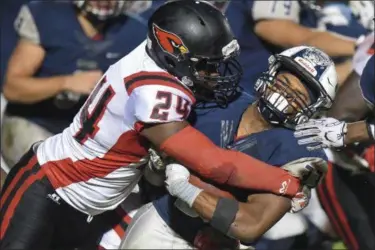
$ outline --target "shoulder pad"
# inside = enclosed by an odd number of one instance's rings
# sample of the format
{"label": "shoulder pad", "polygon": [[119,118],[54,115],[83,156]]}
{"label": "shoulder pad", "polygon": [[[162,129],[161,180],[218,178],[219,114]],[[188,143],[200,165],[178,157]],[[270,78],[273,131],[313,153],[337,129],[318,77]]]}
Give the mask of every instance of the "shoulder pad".
{"label": "shoulder pad", "polygon": [[178,81],[168,74],[163,72],[140,72],[126,77],[125,80],[125,86],[127,93],[129,96],[128,104],[129,108],[135,117],[137,121],[144,123],[163,123],[175,121],[182,121],[187,119],[195,100],[191,92],[179,83]]}

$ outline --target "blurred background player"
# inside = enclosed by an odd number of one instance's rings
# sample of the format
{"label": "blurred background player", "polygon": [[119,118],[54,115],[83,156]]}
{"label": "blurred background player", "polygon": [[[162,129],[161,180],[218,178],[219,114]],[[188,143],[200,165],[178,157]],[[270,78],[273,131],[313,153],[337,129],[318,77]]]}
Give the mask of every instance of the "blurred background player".
{"label": "blurred background player", "polygon": [[[261,58],[263,48],[272,53],[279,52],[287,48],[302,45],[314,46],[324,51],[333,58],[338,57],[350,57],[354,54],[355,40],[368,31],[368,27],[364,27],[350,14],[343,18],[343,14],[336,8],[332,14],[331,11],[322,11],[321,6],[330,1],[269,1],[253,0],[247,1],[215,1],[216,6],[221,7],[226,14],[239,40],[240,45],[244,52],[240,60],[244,68],[248,68],[257,67],[257,64],[265,63],[265,58]],[[343,70],[341,73],[341,66],[338,65],[339,80],[340,84],[346,78],[348,69],[351,65],[347,63],[342,66]],[[333,21],[337,19],[336,15],[340,15],[341,24]],[[246,70],[243,81],[251,83],[247,77],[246,78]],[[348,37],[339,36],[333,32],[341,33]],[[253,58],[249,58],[248,54],[253,54]],[[347,16],[351,18],[347,24]]]}
{"label": "blurred background player", "polygon": [[7,164],[12,167],[34,142],[45,139],[52,135],[60,132],[69,125],[73,118],[80,108],[102,74],[108,67],[133,49],[143,40],[147,30],[147,20],[151,13],[154,6],[152,1],[114,1],[104,0],[102,1],[44,2],[31,2],[22,6],[14,25],[19,37],[19,41],[11,57],[7,68],[3,92],[8,102],[4,119],[2,133],[2,154]]}

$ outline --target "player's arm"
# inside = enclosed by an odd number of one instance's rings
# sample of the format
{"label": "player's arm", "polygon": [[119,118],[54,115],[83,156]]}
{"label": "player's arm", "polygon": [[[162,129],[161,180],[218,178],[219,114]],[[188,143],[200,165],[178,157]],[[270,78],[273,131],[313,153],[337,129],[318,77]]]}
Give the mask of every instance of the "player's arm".
{"label": "player's arm", "polygon": [[250,243],[253,242],[259,238],[290,210],[290,199],[285,197],[279,196],[272,194],[260,194],[249,196],[247,203],[237,201],[233,199],[216,197],[209,193],[203,191],[196,198],[192,206],[202,218],[210,222],[210,225],[221,232],[227,235],[246,243]]}
{"label": "player's arm", "polygon": [[255,22],[254,32],[264,40],[272,44],[285,48],[287,48],[304,45],[313,46],[325,51],[329,56],[350,56],[354,54],[355,48],[355,40],[344,37],[333,33],[311,29],[303,26],[299,24],[299,19],[300,9],[298,1],[255,1],[252,10],[252,15]]}
{"label": "player's arm", "polygon": [[[142,130],[141,134],[151,141],[161,151],[165,153],[201,176],[217,183],[230,185],[241,188],[259,190],[270,192],[277,194],[284,194],[292,197],[297,193],[300,185],[298,179],[293,177],[283,170],[269,165],[242,153],[223,149],[218,147],[200,132],[192,127],[186,122],[171,122],[171,123],[152,125],[154,126],[147,126]],[[283,184],[288,183],[285,187],[283,190]],[[257,176],[257,178],[251,178],[251,176]]]}
{"label": "player's arm", "polygon": [[[352,105],[357,108],[355,109],[359,114],[357,116],[355,121],[365,118],[370,112],[375,110],[375,87],[374,83],[375,77],[374,70],[375,64],[374,60],[375,60],[373,55],[367,62],[363,70],[362,74],[361,79],[356,81],[356,88],[352,94],[354,98]],[[375,142],[375,124],[368,122],[370,121],[363,120],[361,121],[347,124],[347,132],[344,139],[344,146],[355,142]],[[345,104],[344,100],[341,101]]]}
{"label": "player's arm", "polygon": [[364,98],[359,84],[360,78],[358,74],[353,70],[345,82],[339,89],[332,106],[327,112],[327,116],[331,117],[348,122],[354,122],[364,118],[370,110]]}
{"label": "player's arm", "polygon": [[[299,140],[299,144],[308,146],[307,148],[311,150],[330,147],[341,147],[356,142],[371,142],[375,141],[375,125],[367,122],[365,120],[353,123],[347,123],[347,121],[357,121],[365,118],[369,111],[374,110],[375,102],[374,69],[374,55],[368,61],[363,71],[359,84],[356,77],[353,82],[348,82],[348,86],[344,85],[342,90],[338,94],[333,110],[327,114],[338,117],[339,119],[329,117],[316,120],[312,119],[306,123],[297,125],[295,135]],[[339,121],[340,118],[345,121]]]}
{"label": "player's arm", "polygon": [[[21,9],[15,23],[15,27],[20,37],[20,39],[15,49],[12,54],[8,64],[3,91],[5,97],[10,101],[24,103],[34,103],[54,96],[64,90],[71,90],[74,83],[76,85],[81,84],[81,89],[86,79],[81,78],[79,83],[70,75],[47,77],[34,77],[34,75],[41,66],[46,54],[46,52],[41,44],[39,31],[30,10],[28,6],[24,5]],[[96,72],[92,77],[92,86],[100,77],[100,72]],[[91,92],[91,89],[86,92]]]}
{"label": "player's arm", "polygon": [[[245,242],[250,243],[254,241],[262,235],[271,227],[287,212],[291,210],[291,200],[288,198],[271,194],[255,194],[251,195],[247,198],[247,202],[239,202],[232,197],[228,198],[228,193],[203,182],[198,178],[194,176],[189,176],[188,170],[181,165],[177,164],[169,164],[166,169],[166,186],[170,194],[185,202],[197,212],[200,217],[209,222],[212,227],[227,235]],[[308,196],[298,198],[294,198],[293,200],[299,199],[294,206],[293,212],[299,210],[308,204]],[[190,184],[189,181],[195,184]]]}

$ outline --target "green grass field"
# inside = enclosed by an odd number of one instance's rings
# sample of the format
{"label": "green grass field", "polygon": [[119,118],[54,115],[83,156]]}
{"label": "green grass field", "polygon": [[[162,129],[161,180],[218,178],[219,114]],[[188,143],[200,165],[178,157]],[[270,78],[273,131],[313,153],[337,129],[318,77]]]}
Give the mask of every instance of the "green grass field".
{"label": "green grass field", "polygon": [[344,244],[345,243],[340,242],[336,242],[333,246],[332,250],[345,250],[347,249]]}

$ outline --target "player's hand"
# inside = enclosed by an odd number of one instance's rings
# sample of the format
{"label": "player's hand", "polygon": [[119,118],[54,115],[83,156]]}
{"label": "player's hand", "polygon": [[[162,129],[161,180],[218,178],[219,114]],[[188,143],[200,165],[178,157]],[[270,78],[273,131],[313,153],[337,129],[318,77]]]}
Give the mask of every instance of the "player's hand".
{"label": "player's hand", "polygon": [[282,166],[282,170],[283,169],[289,172],[289,174],[301,180],[301,184],[306,186],[309,188],[315,188],[320,182],[324,177],[328,169],[328,165],[326,161],[320,158],[312,157],[305,157],[307,158],[302,158],[288,163]]}
{"label": "player's hand", "polygon": [[296,213],[300,211],[306,207],[309,203],[311,196],[311,190],[307,186],[303,186],[302,190],[295,195],[292,199],[291,202],[291,208],[289,212],[292,213]]}
{"label": "player's hand", "polygon": [[85,95],[89,95],[95,86],[102,76],[102,72],[99,70],[90,70],[92,71],[79,72],[67,77],[64,85],[63,88],[64,91],[69,91]]}
{"label": "player's hand", "polygon": [[311,119],[307,122],[296,126],[296,130],[293,135],[298,139],[298,145],[308,145],[307,148],[309,150],[314,150],[331,147],[344,147],[344,138],[347,132],[347,125],[345,122],[339,121],[333,118],[324,118],[320,119]]}
{"label": "player's hand", "polygon": [[190,176],[190,172],[183,166],[182,165],[173,163],[166,166],[166,185],[168,190],[174,197],[177,192],[173,192],[176,191],[172,188],[179,182],[188,182]]}
{"label": "player's hand", "polygon": [[189,171],[182,165],[173,163],[174,164],[168,164],[166,168],[166,178],[165,182],[167,190],[171,195],[176,197],[187,203],[191,208],[194,201],[199,194],[202,190],[196,187],[189,183],[189,179],[190,175]]}

